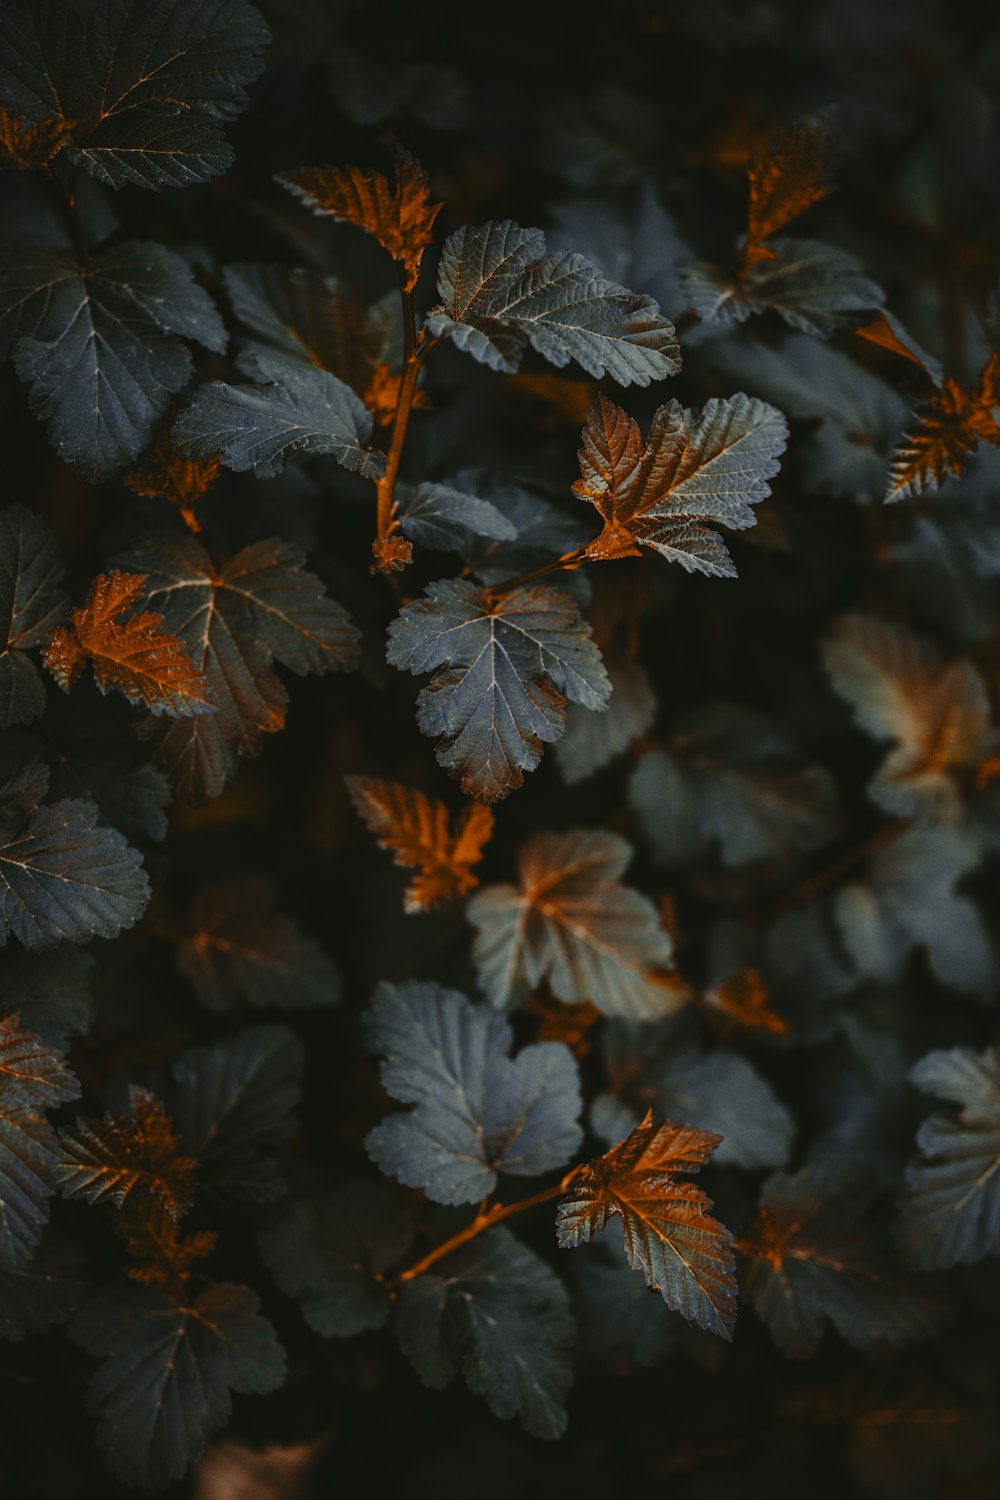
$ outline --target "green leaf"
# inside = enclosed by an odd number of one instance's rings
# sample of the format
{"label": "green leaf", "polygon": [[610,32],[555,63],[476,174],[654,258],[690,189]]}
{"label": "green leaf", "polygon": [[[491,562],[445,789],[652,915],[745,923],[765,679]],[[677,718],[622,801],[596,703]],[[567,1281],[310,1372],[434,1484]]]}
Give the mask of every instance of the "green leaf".
{"label": "green leaf", "polygon": [[158,1489],[181,1477],[201,1453],[208,1437],[225,1424],[231,1409],[231,1393],[264,1394],[280,1387],[285,1379],[285,1357],[269,1322],[259,1315],[257,1295],[245,1287],[220,1282],[195,1295],[173,1296],[161,1288],[122,1284],[100,1291],[81,1309],[70,1326],[70,1337],[102,1363],[90,1381],[89,1400],[99,1415],[97,1437],[113,1473],[123,1484]]}
{"label": "green leaf", "polygon": [[385,1057],[381,1071],[382,1085],[392,1097],[417,1106],[410,1113],[390,1115],[367,1135],[365,1148],[383,1171],[441,1203],[473,1203],[488,1196],[496,1186],[498,1173],[531,1177],[563,1166],[578,1148],[583,1135],[578,1124],[581,1102],[577,1066],[568,1048],[556,1041],[525,1047],[511,1060],[512,1028],[496,1011],[473,1005],[460,993],[413,982],[404,986],[380,985],[367,1015],[368,1046]]}
{"label": "green leaf", "polygon": [[37,719],[45,707],[45,690],[38,672],[26,651],[45,644],[54,626],[62,619],[68,608],[68,598],[61,586],[64,571],[53,540],[36,516],[23,505],[16,504],[0,514],[0,621],[4,622],[0,639],[0,730]]}
{"label": "green leaf", "polygon": [[0,99],[32,123],[56,117],[71,126],[66,156],[104,183],[117,188],[129,183],[155,189],[203,181],[226,170],[234,158],[221,127],[247,107],[246,85],[262,71],[261,52],[270,35],[257,11],[243,0],[87,0],[73,5],[51,0],[7,4],[0,19]]}
{"label": "green leaf", "polygon": [[173,1067],[176,1089],[171,1101],[171,1114],[187,1150],[197,1161],[197,1189],[219,1205],[269,1202],[283,1195],[287,1187],[270,1152],[294,1134],[305,1054],[302,1042],[283,1026],[253,1027],[208,1047],[193,1047],[184,1052]]}
{"label": "green leaf", "polygon": [[858,724],[876,740],[892,740],[893,746],[869,787],[869,793],[878,806],[896,815],[951,819],[961,816],[964,800],[959,774],[973,770],[989,755],[995,740],[988,694],[982,678],[969,661],[946,661],[931,644],[910,632],[905,626],[871,616],[857,614],[841,617],[823,646],[823,662],[834,690],[852,706]]}
{"label": "green leaf", "polygon": [[150,606],[164,615],[165,628],[180,636],[196,669],[208,680],[218,705],[217,712],[180,722],[145,721],[142,732],[153,741],[157,760],[169,774],[179,796],[195,801],[217,795],[242,758],[259,754],[264,735],[282,729],[288,696],[273,667],[275,660],[300,675],[350,669],[355,663],[359,636],[344,610],[327,596],[320,580],[302,566],[305,557],[297,548],[275,538],[259,541],[217,565],[196,538],[171,532],[151,535],[119,562],[148,576],[147,593]]}
{"label": "green leaf", "polygon": [[971,1263],[1000,1252],[1000,1052],[992,1047],[978,1053],[965,1046],[928,1053],[913,1069],[910,1079],[924,1092],[958,1107],[929,1116],[917,1133],[918,1154],[907,1168],[896,1227],[897,1244],[907,1263],[920,1271]]}
{"label": "green leaf", "polygon": [[544,234],[506,220],[459,228],[444,243],[439,266],[438,290],[443,302],[428,313],[427,324],[433,335],[448,338],[494,370],[516,372],[527,344],[559,368],[574,360],[595,378],[606,374],[622,385],[648,385],[650,381],[678,373],[681,357],[672,323],[660,315],[656,302],[610,282],[581,255],[574,253],[547,255]]}
{"label": "green leaf", "polygon": [[574,1005],[589,1000],[607,1015],[647,1020],[675,1009],[682,996],[667,972],[673,948],[650,899],[619,883],[632,854],[631,846],[610,832],[581,830],[536,834],[521,847],[518,864],[520,888],[510,885],[489,886],[474,894],[467,907],[468,919],[478,929],[472,952],[481,986],[493,1005],[509,1009],[546,981],[558,999]]}
{"label": "green leaf", "polygon": [[136,923],[151,894],[140,856],[116,830],[100,825],[98,808],[90,801],[68,799],[40,807],[32,796],[30,808],[18,808],[19,815],[7,822],[8,805],[0,806],[0,948],[12,933],[27,949],[45,949],[64,939],[82,944],[95,936],[112,937]]}
{"label": "green leaf", "polygon": [[425,734],[442,737],[436,753],[439,762],[456,775],[467,793],[489,803],[500,799],[522,784],[524,772],[539,765],[543,743],[560,739],[565,726],[565,698],[594,710],[604,707],[611,689],[589,628],[571,597],[544,586],[525,586],[496,597],[466,580],[446,580],[428,585],[424,597],[406,606],[390,627],[387,659],[391,665],[419,674],[439,669],[417,698],[418,725]]}
{"label": "green leaf", "polygon": [[777,1173],[768,1180],[761,1197],[759,1217],[736,1246],[749,1263],[742,1289],[784,1353],[802,1359],[814,1352],[829,1321],[852,1347],[866,1351],[900,1347],[937,1332],[944,1322],[943,1307],[936,1299],[911,1287],[894,1275],[885,1224],[870,1209],[872,1193],[859,1183],[855,1169],[815,1165],[792,1175]]}
{"label": "green leaf", "polygon": [[257,478],[268,478],[280,473],[288,456],[329,454],[343,467],[373,480],[385,472],[385,454],[367,447],[372,431],[372,417],[352,388],[327,370],[293,365],[282,356],[262,352],[254,357],[254,372],[264,383],[233,385],[214,380],[198,388],[175,422],[171,435],[179,453],[186,458],[207,459],[220,453],[224,464],[237,471],[252,471]]}
{"label": "green leaf", "polygon": [[557,1276],[504,1228],[496,1228],[451,1255],[435,1270],[405,1283],[400,1295],[396,1326],[401,1347],[425,1385],[440,1389],[452,1381],[460,1369],[471,1390],[484,1398],[495,1415],[505,1420],[519,1414],[524,1427],[535,1437],[559,1438],[568,1424],[565,1403],[572,1377],[571,1351],[574,1329],[567,1292]]}
{"label": "green leaf", "polygon": [[17,376],[31,385],[30,408],[47,424],[56,451],[93,483],[107,478],[142,453],[170,406],[171,397],[185,387],[192,373],[192,356],[175,335],[198,341],[217,353],[226,347],[226,331],[207,293],[195,281],[187,263],[174,252],[149,241],[133,241],[96,252],[85,264],[70,248],[0,250],[0,354],[14,354]]}
{"label": "green leaf", "polygon": [[789,859],[829,842],[838,829],[835,788],[827,770],[803,760],[787,731],[764,715],[726,702],[691,710],[680,719],[668,747],[643,755],[632,775],[628,798],[657,860],[668,867],[681,867],[707,858],[717,851],[725,865],[734,867],[770,859]]}
{"label": "green leaf", "polygon": [[405,1255],[413,1239],[413,1223],[382,1184],[359,1181],[346,1184],[324,1197],[297,1201],[259,1236],[261,1255],[283,1291],[300,1302],[305,1321],[323,1337],[347,1337],[385,1325],[393,1303],[383,1275]]}
{"label": "green leaf", "polygon": [[682,271],[682,283],[691,305],[706,324],[723,326],[744,321],[751,315],[773,310],[792,326],[822,339],[842,328],[854,328],[885,301],[885,293],[863,273],[862,264],[852,255],[822,242],[779,236],[768,241],[775,258],[758,260],[738,281],[709,262],[693,262]]}
{"label": "green leaf", "polygon": [[191,916],[191,934],[182,938],[178,950],[178,966],[192,984],[200,1002],[213,1010],[229,1010],[241,997],[257,1008],[283,1009],[331,1005],[339,999],[340,980],[330,960],[318,943],[304,935],[296,922],[273,912],[275,891],[270,880],[244,875],[203,887],[196,896]]}
{"label": "green leaf", "polygon": [[30,1262],[48,1218],[48,1199],[56,1192],[56,1169],[61,1159],[59,1143],[45,1112],[80,1096],[80,1086],[59,1052],[43,1043],[35,1034],[22,1028],[16,1014],[0,1019],[0,1268],[6,1271],[17,1270]]}

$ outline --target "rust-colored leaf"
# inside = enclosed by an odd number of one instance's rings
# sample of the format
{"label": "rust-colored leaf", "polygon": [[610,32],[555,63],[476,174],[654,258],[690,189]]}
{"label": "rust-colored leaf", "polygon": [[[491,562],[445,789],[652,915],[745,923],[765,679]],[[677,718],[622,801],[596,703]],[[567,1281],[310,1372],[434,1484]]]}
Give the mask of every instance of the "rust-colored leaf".
{"label": "rust-colored leaf", "polygon": [[917,346],[905,342],[884,311],[880,309],[870,322],[853,330],[856,336],[879,347],[883,348],[915,364],[933,379],[933,374]]}
{"label": "rust-colored leaf", "polygon": [[917,426],[905,434],[891,465],[886,500],[895,501],[938,488],[949,476],[958,477],[968,457],[982,442],[1000,447],[1000,354],[994,353],[982,370],[975,388],[966,390],[951,376],[945,377],[936,395],[916,409]]}
{"label": "rust-colored leaf", "polygon": [[412,561],[413,552],[411,542],[399,532],[393,532],[388,535],[374,538],[372,545],[373,562],[369,570],[371,574],[380,573],[386,574],[403,571]]}
{"label": "rust-colored leaf", "polygon": [[[377,427],[388,427],[393,420],[398,399],[401,376],[388,363],[380,362],[373,367],[368,384],[360,393],[364,404],[371,413]],[[431,403],[426,393],[419,388],[414,392],[411,404],[414,409],[428,409]]]}
{"label": "rust-colored leaf", "polygon": [[0,170],[30,171],[44,167],[60,152],[70,136],[74,123],[57,115],[49,116],[35,124],[0,103]]}
{"label": "rust-colored leaf", "polygon": [[579,1060],[589,1053],[593,1044],[591,1034],[593,1028],[601,1018],[601,1011],[589,1001],[573,1005],[563,1002],[547,992],[540,994],[532,994],[522,1006],[522,1010],[538,1022],[535,1038],[537,1042],[558,1041],[566,1045]]}
{"label": "rust-colored leaf", "polygon": [[722,1137],[668,1121],[654,1126],[651,1110],[625,1140],[575,1173],[567,1195],[558,1202],[557,1235],[561,1247],[575,1246],[603,1230],[614,1215],[621,1217],[625,1252],[630,1264],[644,1273],[648,1285],[659,1291],[669,1306],[699,1325],[730,1339],[735,1326],[736,1294],[732,1240],[728,1230],[710,1215],[711,1201],[699,1187],[676,1178],[696,1171],[709,1160]]}
{"label": "rust-colored leaf", "polygon": [[747,268],[760,261],[774,259],[774,252],[763,242],[831,191],[829,169],[831,145],[828,118],[818,117],[797,122],[775,136],[767,137],[752,150],[748,166],[749,194],[747,243],[744,252],[744,263]]}
{"label": "rust-colored leaf", "polygon": [[345,778],[354,804],[381,847],[393,853],[396,865],[417,870],[403,898],[406,912],[423,912],[470,891],[479,883],[472,867],[480,862],[493,830],[493,816],[488,806],[469,805],[452,824],[446,804],[432,800],[419,790],[365,776],[352,776]]}
{"label": "rust-colored leaf", "polygon": [[216,480],[220,470],[221,460],[217,455],[206,461],[182,459],[170,440],[169,432],[164,430],[147,453],[145,463],[131,470],[122,477],[135,493],[144,497],[165,499],[178,508],[185,522],[193,532],[198,533],[202,527],[195,513],[195,506]]}
{"label": "rust-colored leaf", "polygon": [[583,425],[597,390],[596,382],[580,378],[568,377],[548,372],[520,372],[503,377],[505,384],[513,391],[537,398],[547,403],[573,425]]}
{"label": "rust-colored leaf", "polygon": [[62,688],[67,692],[88,662],[92,665],[97,683],[103,694],[116,687],[131,703],[143,705],[153,713],[185,718],[215,709],[209,685],[189,660],[180,638],[163,632],[163,615],[143,611],[129,615],[125,612],[141,599],[147,575],[116,572],[98,575],[92,584],[85,604],[73,610],[70,625],[55,628],[45,651],[44,662]]}
{"label": "rust-colored leaf", "polygon": [[403,268],[405,289],[411,292],[416,283],[423,254],[431,240],[434,222],[443,204],[431,202],[427,175],[415,158],[400,148],[396,150],[394,187],[382,173],[354,167],[302,168],[279,179],[317,214],[358,227],[375,237],[383,247]]}
{"label": "rust-colored leaf", "polygon": [[700,1003],[721,1033],[725,1035],[736,1029],[759,1032],[776,1036],[788,1035],[789,1029],[787,1021],[771,1007],[770,995],[763,977],[756,969],[748,968],[734,973],[703,994]]}

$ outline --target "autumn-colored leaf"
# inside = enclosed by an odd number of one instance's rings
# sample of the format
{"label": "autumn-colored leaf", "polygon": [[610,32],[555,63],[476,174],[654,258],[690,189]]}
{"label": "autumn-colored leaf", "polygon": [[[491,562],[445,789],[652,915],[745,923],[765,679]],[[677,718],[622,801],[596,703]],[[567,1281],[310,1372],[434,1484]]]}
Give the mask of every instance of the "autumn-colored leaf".
{"label": "autumn-colored leaf", "polygon": [[560,1247],[574,1247],[602,1231],[616,1214],[621,1218],[626,1256],[633,1268],[642,1270],[648,1285],[660,1292],[668,1306],[700,1326],[731,1339],[736,1318],[736,1287],[732,1238],[727,1229],[710,1215],[711,1201],[699,1187],[675,1178],[695,1172],[709,1160],[721,1136],[668,1121],[654,1126],[651,1109],[638,1127],[619,1144],[575,1173],[567,1196],[559,1201],[556,1228]]}
{"label": "autumn-colored leaf", "polygon": [[771,1007],[769,990],[759,970],[748,968],[729,975],[719,984],[706,991],[699,1002],[723,1035],[735,1029],[760,1032],[775,1036],[786,1036],[790,1030],[787,1021]]}
{"label": "autumn-colored leaf", "polygon": [[144,497],[161,498],[177,506],[186,524],[196,534],[202,529],[195,513],[195,506],[217,479],[222,461],[218,455],[204,461],[184,459],[178,454],[171,441],[168,430],[163,430],[145,457],[146,462],[123,475],[125,481],[135,493]]}
{"label": "autumn-colored leaf", "polygon": [[[371,413],[377,427],[386,427],[392,422],[398,399],[401,377],[388,363],[380,362],[373,369],[366,388],[361,393],[363,403]],[[427,409],[431,403],[426,393],[418,388],[413,395],[411,406],[415,409]]]}
{"label": "autumn-colored leaf", "polygon": [[934,396],[916,409],[917,426],[905,434],[893,458],[885,500],[892,502],[938,488],[949,476],[956,477],[961,473],[967,459],[982,442],[1000,447],[1000,354],[994,353],[983,368],[975,388],[965,389],[951,376],[945,377]]}
{"label": "autumn-colored leaf", "polygon": [[0,170],[30,171],[46,166],[63,148],[70,136],[74,122],[66,120],[57,115],[47,117],[34,124],[5,105],[0,104]]}
{"label": "autumn-colored leaf", "polygon": [[829,164],[831,144],[828,117],[821,116],[797,122],[779,134],[765,139],[752,150],[748,166],[749,194],[747,243],[744,252],[744,264],[748,267],[760,261],[774,258],[774,252],[763,242],[830,192]]}
{"label": "autumn-colored leaf", "polygon": [[594,505],[605,523],[602,533],[587,545],[586,557],[595,561],[640,555],[643,544],[690,570],[718,576],[733,576],[736,570],[720,537],[705,522],[742,530],[754,524],[753,506],[771,493],[767,482],[778,470],[778,457],[785,445],[787,426],[781,414],[767,403],[742,395],[709,401],[701,412],[685,410],[674,400],[657,409],[644,444],[637,422],[601,393],[589,413],[579,454],[581,477],[573,486],[574,495]]}
{"label": "autumn-colored leaf", "polygon": [[567,1046],[578,1060],[590,1052],[592,1045],[591,1031],[601,1018],[601,1011],[589,1001],[574,1005],[566,1003],[547,993],[531,995],[521,1008],[537,1022],[536,1042],[558,1041]]}
{"label": "autumn-colored leaf", "polygon": [[860,338],[910,361],[923,371],[939,386],[942,378],[940,365],[919,346],[895,317],[880,308],[870,322],[853,330],[855,335]]}
{"label": "autumn-colored leaf", "polygon": [[493,829],[493,815],[488,807],[478,804],[467,807],[452,824],[446,804],[431,800],[420,790],[366,776],[350,776],[345,779],[355,807],[383,849],[392,851],[396,865],[417,870],[404,895],[404,908],[409,913],[426,911],[473,889],[479,882],[472,868],[480,861]]}
{"label": "autumn-colored leaf", "polygon": [[162,632],[163,615],[143,611],[126,616],[126,611],[141,599],[147,576],[116,571],[99,575],[93,582],[84,606],[72,610],[71,625],[57,627],[51,635],[43,660],[61,687],[67,692],[89,660],[102,693],[116,687],[131,703],[144,705],[151,713],[181,718],[213,711],[215,706],[208,683],[192,664],[179,637]]}
{"label": "autumn-colored leaf", "polygon": [[434,222],[443,204],[431,202],[427,175],[412,155],[397,147],[395,166],[395,185],[391,187],[386,177],[378,171],[365,171],[357,166],[306,168],[281,176],[278,180],[318,214],[359,228],[374,236],[405,272],[405,290],[414,290],[423,253],[431,241]]}

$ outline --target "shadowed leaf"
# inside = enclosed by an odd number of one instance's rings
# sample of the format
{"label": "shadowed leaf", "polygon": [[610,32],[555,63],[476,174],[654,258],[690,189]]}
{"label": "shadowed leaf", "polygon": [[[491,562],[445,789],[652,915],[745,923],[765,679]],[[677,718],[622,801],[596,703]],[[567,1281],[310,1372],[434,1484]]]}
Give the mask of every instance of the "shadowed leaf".
{"label": "shadowed leaf", "polygon": [[64,616],[69,603],[62,587],[63,569],[52,538],[35,515],[22,505],[15,505],[0,514],[0,728],[5,730],[35,720],[45,707],[45,689],[36,668],[25,652],[45,643],[57,621]]}
{"label": "shadowed leaf", "polygon": [[176,506],[188,527],[197,534],[202,528],[194,508],[218,478],[221,460],[217,455],[203,461],[183,459],[175,450],[168,432],[162,431],[146,455],[142,465],[127,472],[122,478],[137,495],[150,498],[161,498]]}
{"label": "shadowed leaf", "polygon": [[771,259],[774,255],[763,242],[830,192],[829,162],[831,146],[829,117],[820,116],[797,122],[784,131],[761,142],[752,149],[748,165],[749,196],[745,263],[750,266],[757,261]]}
{"label": "shadowed leaf", "polygon": [[56,1191],[61,1149],[45,1112],[80,1096],[80,1086],[59,1052],[43,1043],[33,1032],[23,1029],[17,1013],[0,1018],[0,1267],[5,1273],[25,1267],[33,1256],[48,1218],[48,1200]]}

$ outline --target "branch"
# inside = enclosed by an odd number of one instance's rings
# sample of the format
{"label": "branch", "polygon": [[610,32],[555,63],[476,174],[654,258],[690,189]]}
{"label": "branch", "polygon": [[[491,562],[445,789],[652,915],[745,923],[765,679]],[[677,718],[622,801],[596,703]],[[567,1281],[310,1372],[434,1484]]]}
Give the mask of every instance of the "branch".
{"label": "branch", "polygon": [[404,362],[398,391],[385,473],[376,481],[377,499],[377,534],[375,548],[377,558],[379,543],[385,542],[396,530],[397,516],[394,495],[407,429],[423,361],[437,340],[427,336],[424,328],[417,335],[415,312],[411,293],[401,288],[404,340]]}
{"label": "branch", "polygon": [[586,544],[581,546],[552,561],[532,570],[490,586],[489,592],[495,595],[509,592],[516,588],[557,571],[576,569],[586,560]]}

